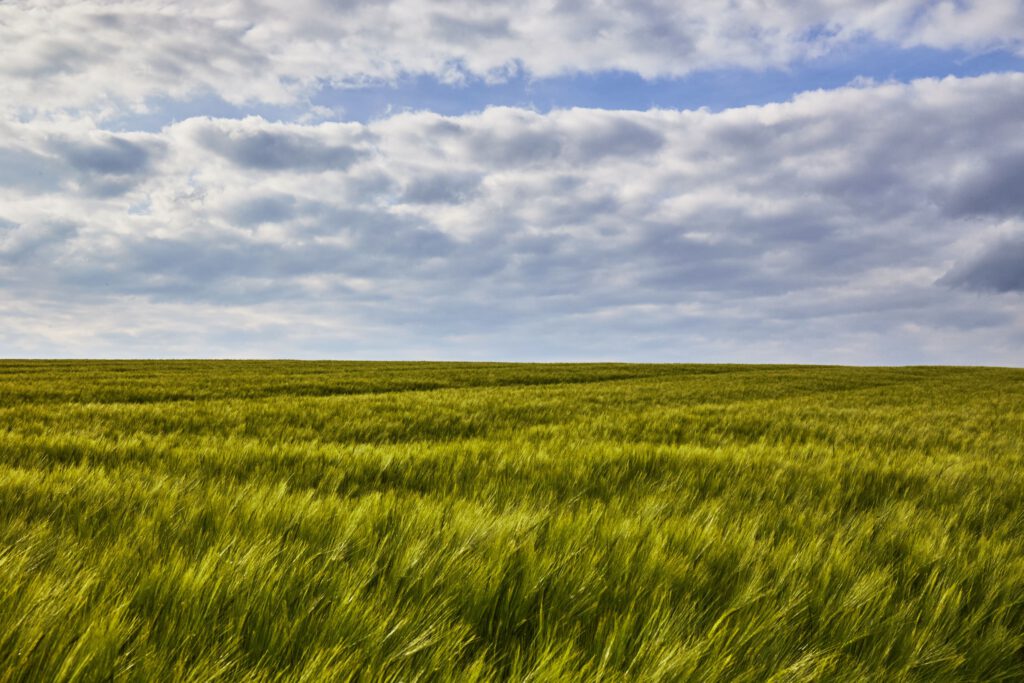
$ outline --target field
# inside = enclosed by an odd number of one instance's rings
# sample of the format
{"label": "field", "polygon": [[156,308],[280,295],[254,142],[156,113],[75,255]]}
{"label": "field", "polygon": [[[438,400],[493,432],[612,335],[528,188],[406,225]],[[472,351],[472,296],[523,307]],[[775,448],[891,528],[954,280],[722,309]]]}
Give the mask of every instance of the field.
{"label": "field", "polygon": [[0,363],[0,681],[317,680],[958,681],[1024,680],[1024,371],[995,369],[654,365],[535,365],[400,363],[4,361]]}

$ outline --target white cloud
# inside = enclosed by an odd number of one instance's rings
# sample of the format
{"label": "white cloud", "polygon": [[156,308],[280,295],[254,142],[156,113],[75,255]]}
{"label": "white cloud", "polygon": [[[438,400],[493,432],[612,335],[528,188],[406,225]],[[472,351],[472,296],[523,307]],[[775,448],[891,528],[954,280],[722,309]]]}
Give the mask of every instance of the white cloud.
{"label": "white cloud", "polygon": [[852,40],[871,38],[899,45],[977,50],[1024,47],[1024,3],[1020,0],[929,1],[820,0],[776,3],[741,1],[613,0],[598,2],[535,0],[472,2],[461,0],[296,0],[284,4],[265,0],[176,1],[172,0],[16,0],[0,4],[0,102],[24,115],[68,108],[114,113],[127,104],[140,109],[152,97],[186,98],[212,92],[232,102],[287,103],[302,99],[321,84],[350,85],[407,74],[427,74],[455,83],[471,75],[498,81],[522,70],[536,77],[608,70],[635,72],[646,78],[682,75],[696,70],[725,67],[766,68],[825,53]]}
{"label": "white cloud", "polygon": [[[1024,231],[1024,211],[1013,181],[1024,158],[1024,75],[1008,74],[805,93],[791,102],[729,110],[623,112],[577,109],[541,113],[503,107],[461,117],[412,112],[368,124],[310,124],[193,118],[152,134],[114,134],[99,130],[88,120],[6,122],[0,147],[0,288],[6,296],[0,354],[40,353],[229,355],[453,357],[582,358],[1021,363],[1024,338],[1018,253]],[[31,160],[29,180],[4,165],[3,159]]]}

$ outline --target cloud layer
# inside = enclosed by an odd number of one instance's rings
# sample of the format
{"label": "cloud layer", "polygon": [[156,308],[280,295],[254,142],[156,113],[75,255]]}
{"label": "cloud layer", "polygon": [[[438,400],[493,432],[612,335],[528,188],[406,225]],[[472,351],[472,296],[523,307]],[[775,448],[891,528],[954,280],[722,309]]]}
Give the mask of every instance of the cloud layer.
{"label": "cloud layer", "polygon": [[624,112],[576,109],[540,113],[502,107],[458,118],[414,112],[371,123],[273,123],[260,119],[191,118],[154,133],[113,133],[98,129],[88,118],[0,123],[0,317],[0,354],[139,355],[249,355],[398,357],[585,358],[866,362],[1022,362],[1024,343],[1021,285],[1024,211],[1018,186],[1024,155],[1024,75],[1011,74],[811,92],[786,103],[729,110]]}
{"label": "cloud layer", "polygon": [[453,82],[472,76],[498,81],[522,70],[537,78],[579,72],[626,71],[653,78],[723,67],[754,68],[780,67],[867,40],[908,47],[956,48],[974,51],[998,48],[1024,50],[1024,2],[1020,0],[892,0],[888,2],[813,0],[768,3],[730,0],[610,0],[602,2],[535,0],[472,2],[460,0],[294,0],[286,4],[255,0],[197,2],[168,0],[86,0],[70,3],[59,0],[15,0],[0,4],[0,102],[22,113],[86,107],[115,114],[122,105],[140,107],[151,97],[187,98],[211,93],[233,102],[289,103],[303,98],[325,83],[341,87],[423,73]]}

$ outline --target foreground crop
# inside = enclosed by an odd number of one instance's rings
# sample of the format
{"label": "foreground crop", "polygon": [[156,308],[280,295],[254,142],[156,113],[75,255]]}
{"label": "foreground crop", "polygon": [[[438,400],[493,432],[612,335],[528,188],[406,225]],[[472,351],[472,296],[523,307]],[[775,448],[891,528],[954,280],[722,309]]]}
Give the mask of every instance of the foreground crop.
{"label": "foreground crop", "polygon": [[0,680],[522,680],[1021,680],[1024,674],[1024,371],[985,369],[880,369],[699,366],[165,362],[0,362]]}

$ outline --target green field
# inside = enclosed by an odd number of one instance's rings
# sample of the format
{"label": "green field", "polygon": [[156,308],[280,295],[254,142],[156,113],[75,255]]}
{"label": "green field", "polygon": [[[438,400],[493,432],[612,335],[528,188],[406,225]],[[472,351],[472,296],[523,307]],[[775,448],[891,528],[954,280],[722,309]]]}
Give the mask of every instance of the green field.
{"label": "green field", "polygon": [[656,365],[534,365],[407,363],[2,361],[0,365],[0,681],[319,680],[1024,681],[1024,371],[994,369]]}

